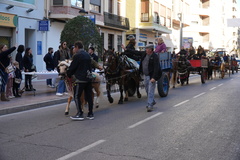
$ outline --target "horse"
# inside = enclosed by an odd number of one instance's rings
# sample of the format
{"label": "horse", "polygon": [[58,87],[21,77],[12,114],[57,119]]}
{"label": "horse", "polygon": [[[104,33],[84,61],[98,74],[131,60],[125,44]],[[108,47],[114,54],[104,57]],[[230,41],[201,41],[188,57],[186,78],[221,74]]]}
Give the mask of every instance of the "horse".
{"label": "horse", "polygon": [[103,65],[105,74],[106,82],[106,86],[108,101],[113,104],[113,99],[110,92],[111,92],[111,86],[115,84],[118,84],[120,93],[120,98],[118,102],[118,104],[123,104],[123,91],[125,91],[125,96],[124,101],[128,101],[129,87],[128,82],[132,79],[136,85],[137,93],[137,97],[141,99],[141,95],[139,91],[140,77],[136,68],[133,68],[133,66],[129,65],[129,63],[126,56],[115,53],[114,50],[105,50],[104,54],[103,55]]}
{"label": "horse", "polygon": [[[58,64],[59,74],[60,78],[63,78],[65,82],[67,90],[68,90],[69,96],[67,105],[65,111],[65,115],[68,115],[69,113],[70,108],[70,104],[73,98],[74,93],[73,92],[73,85],[75,80],[73,79],[75,78],[68,78],[66,75],[67,68],[70,66],[71,61],[65,60],[67,61],[62,61]],[[97,108],[99,107],[99,98],[101,93],[100,89],[100,85],[101,79],[99,75],[97,73],[93,72],[95,78],[93,79],[92,84],[92,88],[95,90],[96,94],[96,98],[94,106]],[[81,103],[82,109],[83,111],[83,107],[87,102],[85,101],[84,92],[83,92],[81,96]],[[92,90],[92,96],[94,102],[94,93]]]}

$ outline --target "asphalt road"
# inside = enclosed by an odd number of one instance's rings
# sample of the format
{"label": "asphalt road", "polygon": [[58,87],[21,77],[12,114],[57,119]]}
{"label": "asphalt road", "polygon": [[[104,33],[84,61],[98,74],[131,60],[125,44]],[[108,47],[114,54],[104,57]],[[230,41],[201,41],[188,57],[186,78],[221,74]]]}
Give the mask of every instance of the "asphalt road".
{"label": "asphalt road", "polygon": [[[229,77],[207,81],[206,84],[201,84],[199,76],[193,76],[190,80],[190,84],[183,86],[178,85],[175,89],[170,89],[168,97],[160,98],[157,93],[155,95],[157,104],[156,104],[153,112],[146,112],[146,95],[144,90],[141,90],[142,96],[141,100],[135,97],[130,98],[129,101],[121,105],[116,104],[120,95],[114,93],[114,104],[109,104],[106,97],[102,97],[100,101],[100,108],[95,111],[95,120],[71,121],[69,117],[64,116],[65,104],[57,105],[29,111],[8,115],[0,116],[0,160],[47,160],[60,159],[83,160],[240,160],[240,144],[240,91],[239,86],[240,74],[234,74]],[[72,116],[76,112],[74,103],[72,103],[70,113]]]}

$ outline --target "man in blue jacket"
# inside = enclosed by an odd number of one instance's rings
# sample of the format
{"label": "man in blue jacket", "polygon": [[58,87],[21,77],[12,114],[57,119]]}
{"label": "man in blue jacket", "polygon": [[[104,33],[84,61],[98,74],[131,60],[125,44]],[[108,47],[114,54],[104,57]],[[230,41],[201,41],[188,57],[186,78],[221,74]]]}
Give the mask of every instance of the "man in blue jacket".
{"label": "man in blue jacket", "polygon": [[73,74],[75,76],[76,80],[74,87],[74,99],[76,104],[77,112],[78,110],[77,115],[69,117],[73,120],[84,120],[83,111],[81,106],[81,102],[80,98],[83,91],[84,91],[85,97],[88,103],[89,111],[87,116],[87,120],[88,119],[94,120],[93,109],[92,89],[91,79],[88,77],[88,73],[91,73],[92,69],[91,64],[91,58],[89,54],[85,51],[83,49],[83,45],[81,41],[77,41],[74,45],[74,49],[75,55],[73,56],[73,60],[67,71],[68,78],[69,76],[70,78]]}

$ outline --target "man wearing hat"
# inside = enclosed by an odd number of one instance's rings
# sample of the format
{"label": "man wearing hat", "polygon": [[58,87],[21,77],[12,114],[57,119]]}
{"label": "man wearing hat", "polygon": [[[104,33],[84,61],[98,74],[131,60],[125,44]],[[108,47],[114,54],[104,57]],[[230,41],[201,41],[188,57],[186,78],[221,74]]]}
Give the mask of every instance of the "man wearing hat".
{"label": "man wearing hat", "polygon": [[144,75],[144,81],[145,89],[148,97],[147,104],[148,102],[147,108],[147,112],[151,112],[153,109],[153,105],[157,104],[156,103],[154,99],[155,90],[156,86],[156,81],[160,78],[162,73],[161,71],[159,59],[158,55],[155,53],[154,52],[154,45],[152,44],[150,44],[145,47],[146,49],[146,53],[142,58],[141,60],[139,69],[140,73]]}

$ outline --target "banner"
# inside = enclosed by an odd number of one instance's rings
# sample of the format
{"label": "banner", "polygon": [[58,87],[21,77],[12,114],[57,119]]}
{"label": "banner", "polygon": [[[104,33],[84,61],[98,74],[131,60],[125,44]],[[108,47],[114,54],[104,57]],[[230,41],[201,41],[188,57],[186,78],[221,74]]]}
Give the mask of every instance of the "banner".
{"label": "banner", "polygon": [[13,27],[17,27],[18,21],[18,16],[16,15],[8,14],[4,13],[0,13],[0,26]]}

